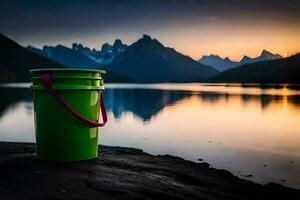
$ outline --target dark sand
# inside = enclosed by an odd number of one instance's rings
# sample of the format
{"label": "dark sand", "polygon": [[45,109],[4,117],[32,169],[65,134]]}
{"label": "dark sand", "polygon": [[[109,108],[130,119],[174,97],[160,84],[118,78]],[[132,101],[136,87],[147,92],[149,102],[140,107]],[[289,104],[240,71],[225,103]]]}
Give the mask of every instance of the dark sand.
{"label": "dark sand", "polygon": [[93,160],[69,163],[54,163],[37,160],[35,156],[35,148],[34,144],[15,143],[0,143],[0,200],[13,199],[21,200],[48,199],[124,199],[170,199],[174,200],[179,199],[279,199],[300,199],[300,190],[290,189],[277,184],[262,185],[240,179],[227,171],[210,168],[207,163],[202,164],[196,163],[179,158],[167,155],[159,156],[154,156],[137,149],[117,147],[100,146],[99,157]]}

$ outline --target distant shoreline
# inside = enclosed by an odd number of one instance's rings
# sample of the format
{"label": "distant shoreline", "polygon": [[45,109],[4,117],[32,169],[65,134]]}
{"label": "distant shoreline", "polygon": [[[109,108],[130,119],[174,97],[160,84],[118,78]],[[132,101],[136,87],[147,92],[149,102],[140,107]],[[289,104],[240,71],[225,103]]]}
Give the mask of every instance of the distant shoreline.
{"label": "distant shoreline", "polygon": [[[300,84],[290,84],[284,83],[280,84],[276,84],[268,83],[270,84],[248,83],[204,83],[198,82],[196,83],[105,83],[104,85],[105,89],[138,89],[161,90],[191,92],[214,92],[222,93],[222,92],[226,93],[230,92],[230,94],[238,94],[261,95],[283,95],[281,89],[289,89],[290,92],[284,91],[284,95],[300,95]],[[25,89],[30,89],[31,82],[19,82],[15,83],[0,83],[0,88]],[[237,90],[238,86],[244,89],[242,90]],[[257,91],[252,91],[252,89],[260,89]],[[220,86],[222,88],[216,88]]]}

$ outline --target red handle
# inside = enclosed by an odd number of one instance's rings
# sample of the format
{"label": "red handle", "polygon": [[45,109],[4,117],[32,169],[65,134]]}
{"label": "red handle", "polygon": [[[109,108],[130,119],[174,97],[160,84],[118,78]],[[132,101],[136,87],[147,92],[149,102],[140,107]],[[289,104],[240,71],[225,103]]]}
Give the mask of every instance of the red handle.
{"label": "red handle", "polygon": [[103,122],[96,122],[92,120],[86,118],[79,113],[66,102],[65,101],[62,96],[59,95],[56,91],[52,89],[51,78],[51,74],[49,73],[45,73],[41,75],[41,78],[44,89],[50,94],[51,94],[54,99],[59,103],[71,114],[76,118],[85,123],[93,127],[101,127],[105,125],[107,121],[107,115],[102,95],[100,95],[100,103],[101,111]]}

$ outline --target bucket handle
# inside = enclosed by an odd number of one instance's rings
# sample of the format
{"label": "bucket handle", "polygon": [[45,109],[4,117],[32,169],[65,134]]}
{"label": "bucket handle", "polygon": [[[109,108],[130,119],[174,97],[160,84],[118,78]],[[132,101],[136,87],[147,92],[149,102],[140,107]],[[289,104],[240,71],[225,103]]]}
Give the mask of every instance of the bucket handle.
{"label": "bucket handle", "polygon": [[59,93],[54,90],[53,91],[51,80],[51,74],[49,73],[43,73],[41,76],[42,83],[45,90],[61,105],[71,114],[72,114],[72,116],[88,125],[94,127],[101,127],[105,125],[107,121],[107,115],[103,99],[103,95],[100,95],[100,101],[101,113],[103,121],[104,122],[96,122],[92,120],[86,118],[79,113],[67,103]]}

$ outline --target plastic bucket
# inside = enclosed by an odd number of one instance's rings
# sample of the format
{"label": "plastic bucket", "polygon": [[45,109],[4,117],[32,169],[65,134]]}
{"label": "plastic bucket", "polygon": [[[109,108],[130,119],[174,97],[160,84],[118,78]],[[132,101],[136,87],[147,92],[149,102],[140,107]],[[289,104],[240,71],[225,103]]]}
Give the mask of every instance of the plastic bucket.
{"label": "plastic bucket", "polygon": [[[32,86],[34,107],[35,127],[35,132],[38,158],[43,160],[62,161],[74,161],[92,159],[97,157],[98,147],[98,127],[106,125],[107,117],[101,92],[104,90],[104,86],[102,74],[106,72],[99,70],[77,69],[34,69],[29,71],[32,73]],[[98,122],[101,108],[102,122]]]}

